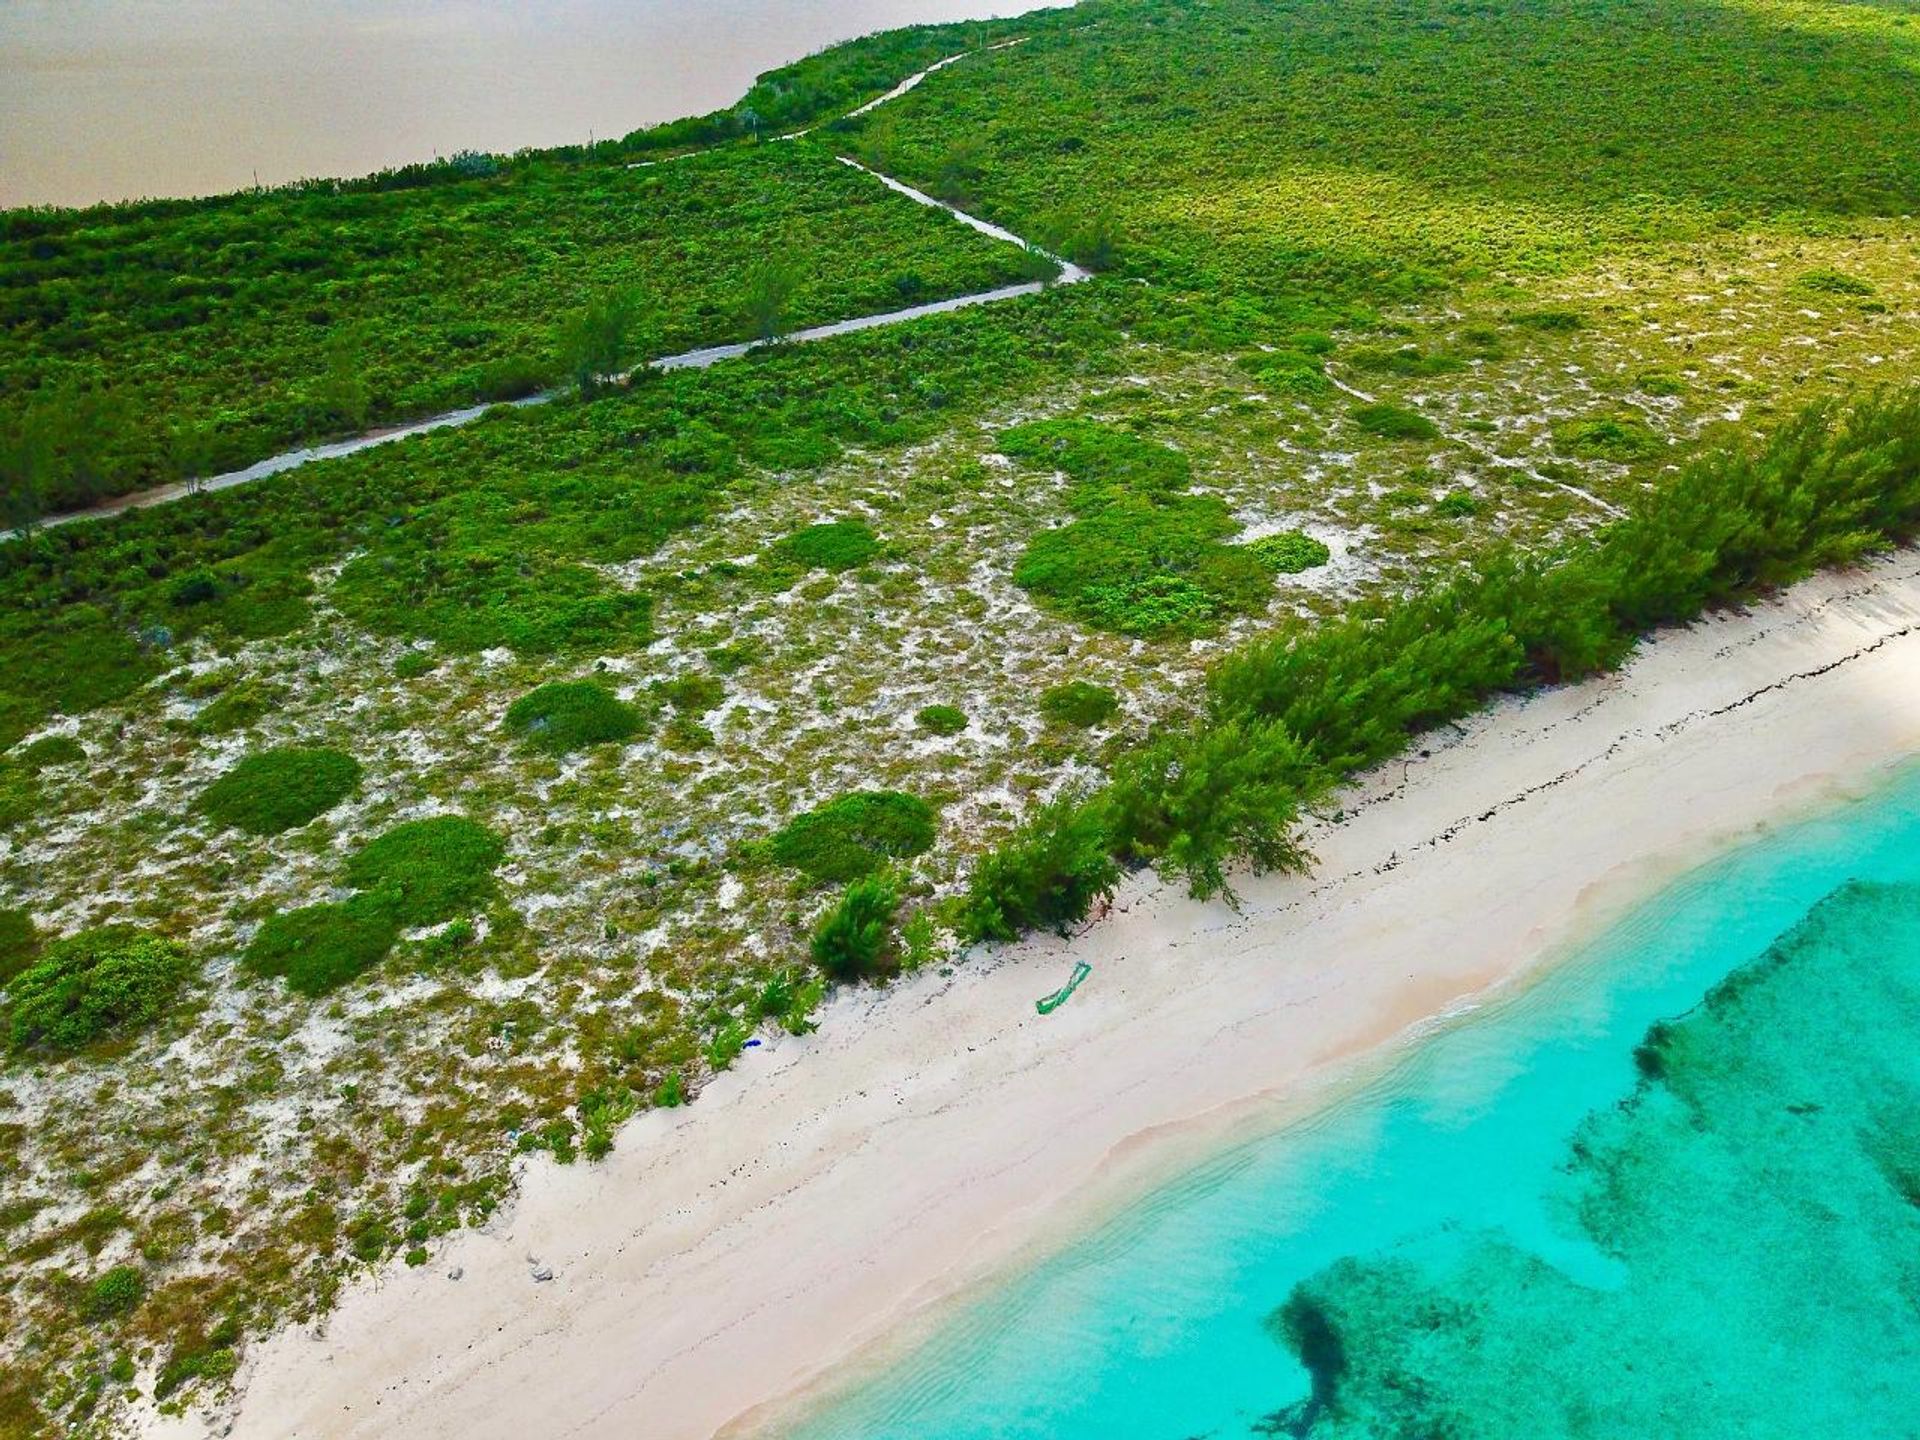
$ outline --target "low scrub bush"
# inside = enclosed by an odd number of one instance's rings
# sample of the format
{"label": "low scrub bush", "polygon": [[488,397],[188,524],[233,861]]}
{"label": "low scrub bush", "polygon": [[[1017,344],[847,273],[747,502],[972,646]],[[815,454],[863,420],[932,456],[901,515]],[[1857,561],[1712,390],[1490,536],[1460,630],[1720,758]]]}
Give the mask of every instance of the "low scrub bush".
{"label": "low scrub bush", "polygon": [[1307,861],[1290,830],[1296,816],[1340,780],[1403,751],[1413,735],[1468,713],[1493,695],[1593,673],[1620,662],[1643,632],[1785,584],[1920,533],[1920,390],[1815,405],[1756,445],[1732,443],[1702,451],[1671,481],[1646,493],[1600,540],[1558,555],[1524,556],[1507,547],[1490,548],[1467,570],[1412,596],[1369,601],[1310,631],[1261,638],[1222,660],[1209,675],[1203,720],[1122,758],[1106,791],[1092,799],[1053,805],[977,864],[961,911],[968,940],[1012,938],[1023,930],[1071,922],[1111,880],[1113,857],[1152,862],[1202,895],[1223,893],[1230,862],[1294,869]]}
{"label": "low scrub bush", "polygon": [[281,687],[254,679],[246,679],[229,686],[193,716],[189,726],[196,733],[207,735],[225,734],[252,726],[282,703],[286,694]]}
{"label": "low scrub bush", "polygon": [[1165,496],[1186,490],[1192,483],[1191,461],[1182,452],[1160,443],[1092,421],[1070,419],[1029,422],[1003,431],[997,440],[1001,453],[1028,464],[1062,471],[1076,484],[1072,504],[1077,513],[1088,513],[1109,499],[1124,495],[1147,497]]}
{"label": "low scrub bush", "polygon": [[698,672],[690,672],[662,682],[658,687],[660,695],[677,711],[689,716],[703,715],[720,707],[725,698],[725,686],[717,676]]}
{"label": "low scrub bush", "polygon": [[640,715],[634,707],[619,700],[608,688],[590,681],[546,683],[515,701],[506,712],[505,727],[534,748],[558,754],[590,746],[628,740],[640,731]]}
{"label": "low scrub bush", "polygon": [[882,872],[855,879],[815,929],[811,941],[812,958],[821,969],[836,980],[851,981],[873,977],[890,965],[893,948],[893,923],[902,897],[896,880]]}
{"label": "low scrub bush", "polygon": [[1325,543],[1299,531],[1286,531],[1249,542],[1244,548],[1272,574],[1293,574],[1326,565],[1331,557],[1330,549]]}
{"label": "low scrub bush", "polygon": [[1084,681],[1072,681],[1051,687],[1042,693],[1039,703],[1040,714],[1050,723],[1062,727],[1086,729],[1101,725],[1119,711],[1119,699],[1115,692],[1108,688]]}
{"label": "low scrub bush", "polygon": [[964,941],[1011,940],[1024,931],[1045,928],[1063,932],[1086,917],[1096,900],[1110,894],[1120,876],[1102,815],[1095,806],[1077,798],[1063,798],[1042,808],[976,866],[960,908],[958,929]]}
{"label": "low scrub bush", "polygon": [[20,908],[0,908],[0,987],[4,985],[36,959],[41,951],[41,936],[29,912]]}
{"label": "low scrub bush", "polygon": [[378,895],[398,926],[415,927],[441,923],[484,905],[495,893],[493,871],[505,854],[504,842],[492,831],[462,816],[442,816],[402,823],[371,841],[348,860],[346,878],[355,888]]}
{"label": "low scrub bush", "polygon": [[1561,453],[1578,458],[1607,460],[1623,463],[1660,454],[1667,449],[1667,442],[1643,421],[1628,415],[1563,421],[1552,427],[1553,444]]}
{"label": "low scrub bush", "polygon": [[1267,603],[1271,590],[1271,573],[1244,548],[1221,543],[1240,527],[1216,497],[1173,496],[1159,503],[1130,495],[1115,499],[1092,514],[1035,538],[1014,566],[1013,582],[1064,615],[1093,627],[1148,638],[1205,634],[1227,615],[1254,612]]}
{"label": "low scrub bush", "polygon": [[769,557],[777,566],[800,570],[819,569],[837,573],[862,566],[880,554],[880,543],[867,523],[857,520],[840,520],[811,525],[780,540],[770,548]]}
{"label": "low scrub bush", "polygon": [[155,1021],[170,1007],[197,967],[187,948],[170,939],[130,927],[114,926],[83,932],[49,945],[41,956],[14,977],[6,989],[8,1038],[15,1051],[37,1049],[57,1054],[71,1053],[100,1040],[130,1033]]}
{"label": "low scrub bush", "polygon": [[82,1320],[94,1323],[123,1317],[137,1308],[146,1295],[147,1289],[143,1274],[136,1266],[120,1265],[107,1270],[93,1280],[84,1291],[78,1308]]}
{"label": "low scrub bush", "polygon": [[936,704],[924,707],[916,713],[916,722],[919,727],[933,734],[944,737],[959,734],[967,728],[969,722],[964,712],[952,705]]}
{"label": "low scrub bush", "polygon": [[524,655],[618,652],[644,647],[652,639],[652,602],[647,593],[623,590],[587,566],[525,550],[507,537],[446,545],[427,535],[411,535],[351,562],[341,574],[333,596],[342,612],[374,633],[412,639],[430,639],[459,654],[504,647]]}
{"label": "low scrub bush", "polygon": [[769,854],[778,864],[801,871],[814,885],[851,881],[883,867],[890,860],[909,858],[928,850],[936,834],[935,814],[923,800],[897,791],[867,791],[845,794],[788,822],[769,842]]}
{"label": "low scrub bush", "polygon": [[1430,419],[1416,411],[1387,402],[1372,402],[1355,407],[1351,415],[1359,428],[1369,434],[1383,439],[1409,441],[1429,441],[1439,438],[1439,430]]}
{"label": "low scrub bush", "polygon": [[12,757],[18,764],[32,771],[85,763],[87,756],[85,749],[73,737],[62,735],[44,736],[24,746]]}
{"label": "low scrub bush", "polygon": [[272,916],[259,929],[243,954],[243,966],[260,978],[284,978],[293,992],[310,997],[320,996],[356,978],[378,964],[388,954],[400,933],[394,908],[384,891],[368,895],[357,895],[343,903],[313,905]]}
{"label": "low scrub bush", "polygon": [[277,834],[306,824],[344,800],[358,785],[362,772],[357,760],[338,751],[321,748],[286,747],[249,755],[204,789],[195,806],[218,825],[262,836]]}

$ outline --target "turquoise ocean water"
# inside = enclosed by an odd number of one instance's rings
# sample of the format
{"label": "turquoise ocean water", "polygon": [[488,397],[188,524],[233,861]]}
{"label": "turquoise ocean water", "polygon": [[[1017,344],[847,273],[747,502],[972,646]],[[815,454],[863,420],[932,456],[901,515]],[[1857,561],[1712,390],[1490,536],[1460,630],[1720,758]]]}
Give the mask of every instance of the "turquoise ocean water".
{"label": "turquoise ocean water", "polygon": [[[1770,834],[1685,876],[1525,990],[1423,1041],[1313,1120],[1221,1154],[957,1315],[906,1359],[812,1415],[792,1433],[807,1440],[1164,1440],[1304,1433],[1346,1436],[1402,1433],[1383,1409],[1331,1428],[1304,1405],[1311,1382],[1276,1314],[1301,1287],[1325,1291],[1341,1330],[1332,1351],[1354,1387],[1376,1383],[1389,1358],[1404,1367],[1387,1391],[1433,1387],[1428,1416],[1457,1403],[1459,1415],[1418,1433],[1458,1435],[1656,1433],[1696,1404],[1707,1418],[1665,1433],[1769,1435],[1830,1421],[1852,1435],[1920,1433],[1920,1369],[1910,1373],[1915,1429],[1889,1420],[1874,1346],[1910,1363],[1885,1332],[1920,1301],[1920,1254],[1905,1231],[1884,1288],[1914,1292],[1886,1315],[1841,1313],[1881,1283],[1876,1259],[1812,1257],[1801,1273],[1774,1262],[1781,1248],[1807,1242],[1769,1230],[1742,1190],[1798,1164],[1819,1184],[1861,1187],[1859,1133],[1893,1137],[1872,1151],[1920,1224],[1920,1121],[1911,1105],[1878,1114],[1888,1095],[1920,1096],[1920,1038],[1911,1014],[1872,1014],[1912,1002],[1913,989],[1867,988],[1817,1015],[1834,977],[1865,972],[1886,950],[1920,951],[1920,887],[1920,768],[1910,767],[1876,796]],[[1791,932],[1799,938],[1801,992],[1772,995],[1777,1009],[1674,1040],[1675,1055],[1709,1054],[1713,1075],[1673,1084],[1682,1101],[1621,1108],[1640,1077],[1634,1052],[1655,1022],[1687,1015],[1715,985]],[[1850,1032],[1868,1037],[1882,1021],[1882,1075],[1869,1077],[1864,1121],[1822,1090],[1829,1061],[1844,1068]],[[1831,1331],[1805,1348],[1868,1369],[1795,1397],[1794,1336]],[[1843,1198],[1792,1196],[1780,1208],[1788,1228],[1865,1226]],[[1503,1383],[1498,1364],[1522,1367],[1556,1410],[1553,1422],[1487,1416],[1528,1386]],[[1810,1167],[1799,1128],[1825,1119],[1851,1158]],[[1771,1386],[1778,1402],[1739,1422],[1715,1398],[1743,1385]],[[1821,1094],[1820,1102],[1768,1095],[1726,1120],[1728,1085]],[[1701,1370],[1654,1404],[1662,1356]],[[1822,1266],[1853,1263],[1840,1296],[1814,1296]],[[1576,1134],[1602,1152],[1597,1179],[1569,1163]],[[1887,882],[1830,900],[1825,928],[1807,918],[1850,882]],[[1648,1354],[1642,1372],[1620,1332],[1637,1330]],[[1537,1352],[1566,1355],[1571,1374],[1557,1377]],[[1646,1414],[1610,1404],[1623,1396],[1654,1406]],[[1575,1354],[1590,1336],[1606,1353]]]}

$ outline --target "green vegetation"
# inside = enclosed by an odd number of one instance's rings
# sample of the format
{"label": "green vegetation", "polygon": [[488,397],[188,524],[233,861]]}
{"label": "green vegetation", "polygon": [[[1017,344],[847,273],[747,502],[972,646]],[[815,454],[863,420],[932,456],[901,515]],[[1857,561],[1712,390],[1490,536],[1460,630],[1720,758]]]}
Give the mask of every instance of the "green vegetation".
{"label": "green vegetation", "polygon": [[871,529],[861,520],[841,520],[815,524],[785,537],[772,548],[769,557],[775,567],[799,570],[822,569],[836,574],[866,564],[879,553],[880,546]]}
{"label": "green vegetation", "polygon": [[41,949],[42,939],[30,913],[21,908],[0,908],[0,987],[4,985],[36,959]]}
{"label": "green vegetation", "polygon": [[[811,324],[1004,283],[1019,273],[1016,251],[949,223],[840,165],[821,147],[801,143],[709,156],[695,163],[641,170],[539,157],[444,167],[403,188],[303,186],[212,199],[0,215],[0,412],[9,474],[30,463],[45,477],[43,503],[56,510],[196,470],[232,469],[301,440],[480,401],[512,399],[588,367],[602,375],[636,360],[642,336],[631,302],[617,297],[644,283],[648,342],[670,352],[741,335],[736,298],[767,251],[787,255],[797,278],[783,308],[795,323]],[[183,348],[197,357],[191,368],[173,363]]]}
{"label": "green vegetation", "polygon": [[531,747],[558,754],[590,746],[627,740],[640,732],[640,714],[601,685],[588,681],[546,683],[515,701],[505,716],[505,728],[522,736]]}
{"label": "green vegetation", "polygon": [[79,1308],[81,1319],[94,1323],[124,1317],[138,1307],[146,1294],[145,1280],[139,1268],[122,1264],[103,1272],[87,1286]]}
{"label": "green vegetation", "polygon": [[306,824],[345,800],[358,786],[362,772],[359,762],[338,751],[321,748],[285,747],[249,755],[220,776],[200,796],[195,807],[221,827],[239,829],[258,836],[274,835]]}
{"label": "green vegetation", "polygon": [[969,941],[1014,939],[1026,931],[1047,928],[1062,932],[1086,918],[1096,900],[1111,893],[1120,873],[1111,856],[1108,835],[1093,808],[1074,799],[1063,799],[1040,809],[1002,844],[975,864],[961,911],[960,932]]}
{"label": "green vegetation", "polygon": [[1085,681],[1077,680],[1050,687],[1040,696],[1039,706],[1041,713],[1049,723],[1060,726],[1083,729],[1093,728],[1101,725],[1118,713],[1120,706],[1119,697],[1111,689]]}
{"label": "green vegetation", "polygon": [[[574,380],[551,400],[256,483],[0,546],[0,748],[84,714],[85,767],[0,758],[0,901],[75,928],[127,917],[207,941],[264,982],[182,1021],[196,1064],[167,1063],[171,1024],[70,1061],[44,1048],[13,1073],[32,1115],[5,1220],[12,1366],[50,1428],[112,1427],[137,1355],[157,1394],[191,1405],[233,1373],[242,1336],[324,1308],[346,1277],[495,1213],[520,1154],[603,1155],[633,1112],[690,1101],[765,1022],[804,1031],[827,975],[808,961],[825,909],[841,974],[948,963],[968,941],[1079,923],[1125,868],[1145,864],[1220,894],[1235,864],[1300,865],[1295,819],[1342,776],[1489,696],[1609,664],[1644,630],[1899,534],[1911,445],[1898,394],[1796,431],[1804,402],[1910,381],[1920,360],[1916,177],[1899,138],[1920,97],[1920,31],[1883,6],[1819,14],[1775,0],[1528,0],[1495,13],[1419,0],[1097,0],[1067,13],[877,37],[789,67],[733,111],[601,146],[247,196],[0,219],[1,312],[40,317],[0,328],[0,504],[22,521],[53,500],[230,464],[300,436]],[[1100,278],[1022,299],[601,387],[628,358],[873,311],[1033,273],[1033,258],[967,233],[828,158],[842,149],[1097,268]],[[198,845],[174,823],[225,763],[237,732],[264,746],[319,735],[366,764],[367,813],[239,844]],[[641,764],[559,764],[502,719],[555,675],[617,691],[655,732]],[[625,158],[828,120],[932,59],[1019,33],[1027,44],[971,56],[868,115],[815,136],[629,172]],[[85,1284],[129,1253],[150,1287],[112,1356],[73,1317]],[[1241,539],[1279,520],[1331,541],[1342,565],[1276,585],[1306,547]],[[969,744],[929,744],[916,712],[965,707]],[[1377,403],[1417,445],[1368,437],[1353,411]],[[444,846],[392,821],[459,811]],[[841,796],[785,826],[795,795]],[[1735,428],[1792,449],[1741,450]]]}
{"label": "green vegetation", "polygon": [[1353,412],[1353,419],[1359,428],[1371,435],[1388,440],[1427,441],[1439,438],[1439,430],[1430,419],[1416,411],[1389,402],[1375,402],[1358,405]]}
{"label": "green vegetation", "polygon": [[277,688],[250,681],[242,681],[227,687],[193,716],[192,725],[194,732],[205,735],[221,735],[248,728],[269,714],[286,696]]}
{"label": "green vegetation", "polygon": [[272,916],[260,927],[244,953],[243,963],[250,972],[264,978],[285,978],[291,991],[316,998],[357,978],[385,958],[399,935],[396,909],[386,891],[370,895],[358,895],[345,902],[314,905]]}
{"label": "green vegetation", "polygon": [[74,738],[63,735],[54,735],[40,738],[22,747],[11,758],[24,768],[34,771],[54,767],[83,764],[87,761],[87,752]]}
{"label": "green vegetation", "polygon": [[1285,531],[1249,542],[1245,548],[1273,574],[1293,574],[1326,565],[1331,557],[1330,549],[1325,543],[1298,531]]}
{"label": "green vegetation", "polygon": [[496,893],[492,872],[506,852],[503,841],[488,828],[459,816],[441,816],[399,824],[365,845],[348,860],[345,877],[358,889],[376,894],[400,927],[440,924],[483,905]]}
{"label": "green vegetation", "polygon": [[969,722],[965,713],[956,707],[943,704],[925,706],[916,713],[916,722],[919,727],[933,734],[944,737],[959,734],[967,728]]}
{"label": "green vegetation", "polygon": [[1241,528],[1218,498],[1186,494],[1192,478],[1189,459],[1169,447],[1086,421],[1037,422],[1002,433],[1001,452],[1030,463],[1050,465],[1064,471],[1074,483],[1068,501],[1078,519],[1035,538],[1014,568],[1013,582],[1069,617],[1096,628],[1147,637],[1205,634],[1224,616],[1255,611],[1265,604],[1270,588],[1268,572],[1245,550],[1220,543]]}
{"label": "green vegetation", "polygon": [[55,942],[10,981],[5,992],[7,1036],[14,1051],[38,1050],[51,1054],[71,1053],[105,1039],[126,1035],[157,1020],[170,1006],[198,967],[185,947],[172,940],[130,927],[116,926],[83,932]]}
{"label": "green vegetation", "polygon": [[891,960],[893,948],[893,923],[901,898],[897,883],[882,871],[853,880],[813,932],[810,951],[816,964],[835,980],[850,981],[874,977]]}
{"label": "green vegetation", "polygon": [[1307,635],[1259,639],[1227,658],[1210,673],[1203,723],[1124,758],[1108,790],[1050,818],[1040,834],[1023,833],[979,864],[968,900],[970,934],[996,938],[1056,921],[1053,908],[1026,899],[1082,872],[1098,875],[1095,854],[1153,861],[1204,897],[1226,892],[1226,865],[1238,859],[1262,868],[1299,868],[1306,858],[1288,831],[1295,816],[1341,778],[1402,751],[1413,735],[1466,713],[1499,692],[1586,675],[1619,662],[1642,631],[1848,561],[1920,532],[1920,391],[1813,406],[1757,446],[1730,444],[1703,452],[1670,483],[1647,494],[1599,544],[1563,557],[1531,557],[1496,548],[1471,571],[1411,596],[1364,603]]}
{"label": "green vegetation", "polygon": [[1584,458],[1607,460],[1624,463],[1656,455],[1666,449],[1666,443],[1644,422],[1629,416],[1613,416],[1563,422],[1553,427],[1553,436],[1556,447],[1564,453]]}
{"label": "green vegetation", "polygon": [[906,859],[924,852],[932,845],[936,829],[935,814],[923,800],[900,792],[872,791],[847,794],[792,819],[768,841],[768,853],[776,864],[801,871],[813,885],[852,881],[884,867],[889,860]]}

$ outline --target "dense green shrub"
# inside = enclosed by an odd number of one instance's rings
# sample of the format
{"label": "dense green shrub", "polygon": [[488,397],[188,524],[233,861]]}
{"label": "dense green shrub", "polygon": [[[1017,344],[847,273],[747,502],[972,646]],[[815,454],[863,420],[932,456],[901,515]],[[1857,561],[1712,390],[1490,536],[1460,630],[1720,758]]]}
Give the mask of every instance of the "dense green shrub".
{"label": "dense green shrub", "polygon": [[4,832],[32,818],[40,811],[41,793],[34,772],[22,766],[0,760],[0,832]]}
{"label": "dense green shrub", "polygon": [[1370,402],[1355,407],[1352,413],[1355,422],[1364,432],[1384,439],[1395,440],[1426,441],[1437,439],[1440,432],[1431,420],[1417,411],[1387,402]]}
{"label": "dense green shrub", "polygon": [[1552,428],[1554,447],[1566,454],[1580,458],[1609,460],[1623,463],[1659,454],[1667,449],[1667,442],[1643,421],[1633,416],[1610,416],[1557,422]]}
{"label": "dense green shrub", "polygon": [[702,715],[720,707],[725,698],[725,686],[717,676],[696,671],[686,673],[660,683],[658,692],[676,710],[690,716]]}
{"label": "dense green shrub", "polygon": [[1299,531],[1286,531],[1248,542],[1244,548],[1273,574],[1292,574],[1326,565],[1331,557],[1330,549],[1325,543]]}
{"label": "dense green shrub", "polygon": [[434,640],[455,653],[506,647],[524,655],[571,654],[599,651],[621,652],[642,648],[652,640],[652,602],[649,594],[621,589],[585,565],[528,552],[506,539],[442,549],[422,536],[355,560],[344,569],[334,591],[341,612],[378,634]]}
{"label": "dense green shrub", "polygon": [[194,732],[205,735],[219,735],[250,727],[275,710],[286,699],[282,687],[254,678],[247,678],[230,685],[194,715],[190,723]]}
{"label": "dense green shrub", "polygon": [[103,1272],[88,1285],[82,1295],[79,1310],[82,1320],[94,1323],[127,1315],[139,1305],[146,1295],[146,1283],[142,1272],[135,1266],[120,1265]]}
{"label": "dense green shrub", "polygon": [[627,740],[640,731],[640,717],[634,707],[623,702],[602,685],[589,681],[546,683],[515,701],[506,712],[505,728],[523,737],[530,746],[553,753],[563,753],[589,746]]}
{"label": "dense green shrub", "polygon": [[398,925],[409,927],[437,924],[484,905],[495,893],[493,871],[505,854],[504,843],[491,830],[462,816],[439,816],[400,824],[365,845],[347,861],[347,880],[358,889],[380,896]]}
{"label": "dense green shrub", "polygon": [[70,1053],[101,1039],[128,1033],[153,1022],[166,1011],[197,968],[187,949],[175,941],[130,927],[114,926],[83,932],[49,945],[39,959],[15,976],[6,989],[8,1041],[15,1050],[41,1049],[54,1053]]}
{"label": "dense green shrub", "polygon": [[957,929],[965,941],[1009,940],[1028,930],[1047,928],[1063,932],[1086,917],[1097,899],[1110,895],[1120,876],[1102,815],[1094,805],[1068,797],[1043,807],[975,866],[961,906]]}
{"label": "dense green shrub", "polygon": [[1151,638],[1206,633],[1227,615],[1257,611],[1271,597],[1271,574],[1247,549],[1220,543],[1240,528],[1223,503],[1215,497],[1176,496],[1159,502],[1123,495],[1083,518],[1035,537],[1016,564],[1012,580],[1052,608],[1091,627]]}
{"label": "dense green shrub", "polygon": [[956,707],[943,704],[934,704],[922,708],[916,714],[916,722],[919,727],[933,734],[944,737],[959,734],[967,728],[969,722],[965,713]]}
{"label": "dense green shrub", "polygon": [[321,748],[287,747],[250,754],[204,789],[195,806],[219,825],[262,836],[276,834],[304,825],[341,802],[357,788],[362,772],[357,760],[338,751]]}
{"label": "dense green shrub", "polygon": [[933,812],[923,800],[898,791],[867,791],[848,793],[790,820],[769,842],[769,854],[778,864],[802,871],[814,885],[854,880],[884,866],[890,860],[912,857],[930,848],[937,826]]}
{"label": "dense green shrub", "polygon": [[36,959],[41,949],[41,937],[30,913],[23,908],[0,908],[0,987],[4,985]]}
{"label": "dense green shrub", "polygon": [[355,896],[343,903],[313,905],[272,916],[260,927],[244,953],[243,964],[250,972],[263,978],[285,978],[294,992],[311,997],[322,995],[360,976],[381,961],[392,948],[400,929],[387,891]]}
{"label": "dense green shrub", "polygon": [[1097,422],[1072,419],[1030,422],[1004,430],[997,439],[1000,451],[1011,458],[1063,471],[1077,486],[1072,503],[1077,513],[1086,513],[1107,499],[1123,495],[1162,497],[1186,490],[1192,482],[1191,463],[1185,454],[1168,446]]}
{"label": "dense green shrub", "polygon": [[864,565],[879,553],[880,545],[871,528],[861,520],[840,520],[811,525],[776,542],[770,549],[769,557],[775,564],[800,569],[822,569],[837,573]]}
{"label": "dense green shrub", "polygon": [[10,758],[29,770],[37,771],[42,769],[84,763],[88,754],[76,739],[65,735],[53,735],[40,738],[22,747]]}
{"label": "dense green shrub", "polygon": [[1048,722],[1059,726],[1086,729],[1101,725],[1119,711],[1119,698],[1111,689],[1085,681],[1076,680],[1051,687],[1042,693],[1039,702],[1040,712]]}
{"label": "dense green shrub", "polygon": [[891,961],[893,948],[893,923],[901,898],[898,883],[885,873],[875,873],[853,880],[813,932],[810,951],[816,964],[835,980],[846,981],[873,977]]}
{"label": "dense green shrub", "polygon": [[1162,444],[1086,420],[1056,420],[1015,426],[999,436],[1001,452],[1026,463],[1056,467],[1073,480],[1068,502],[1078,519],[1034,538],[1016,564],[1012,579],[1051,608],[1092,627],[1147,637],[1204,634],[1227,615],[1252,612],[1267,602],[1271,577],[1245,550],[1221,543],[1240,527],[1216,497],[1190,495],[1191,463],[1185,455]]}
{"label": "dense green shrub", "polygon": [[1632,513],[1594,544],[1561,556],[1523,557],[1504,547],[1490,550],[1470,569],[1408,597],[1362,602],[1340,619],[1304,632],[1260,638],[1222,660],[1209,675],[1206,717],[1190,730],[1171,732],[1117,763],[1109,789],[1096,800],[1056,811],[1041,836],[1024,832],[979,862],[967,897],[965,933],[971,938],[1004,938],[1055,919],[1030,895],[1111,853],[1152,861],[1202,895],[1222,893],[1229,862],[1293,869],[1306,860],[1288,829],[1297,814],[1339,780],[1402,751],[1413,734],[1464,715],[1496,693],[1591,673],[1619,662],[1642,631],[1791,581],[1920,532],[1920,392],[1908,391],[1815,405],[1756,446],[1730,442],[1698,454],[1674,479],[1636,500]]}

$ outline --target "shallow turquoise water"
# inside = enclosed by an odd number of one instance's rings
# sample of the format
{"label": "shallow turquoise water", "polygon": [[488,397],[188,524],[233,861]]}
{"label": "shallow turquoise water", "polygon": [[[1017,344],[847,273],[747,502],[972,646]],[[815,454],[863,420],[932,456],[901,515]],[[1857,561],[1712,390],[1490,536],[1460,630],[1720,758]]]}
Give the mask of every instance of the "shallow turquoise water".
{"label": "shallow turquoise water", "polygon": [[[1847,881],[1920,882],[1920,769],[1911,769],[1874,798],[1773,834],[1698,870],[1654,898],[1527,992],[1419,1044],[1380,1077],[1312,1122],[1220,1155],[956,1318],[904,1362],[799,1427],[803,1440],[1015,1440],[1019,1437],[1179,1440],[1278,1433],[1272,1416],[1308,1394],[1309,1376],[1277,1336],[1271,1319],[1296,1288],[1344,1257],[1422,1256],[1418,1290],[1447,1265],[1432,1256],[1488,1231],[1597,1293],[1622,1287],[1626,1275],[1567,1220],[1569,1142],[1589,1116],[1611,1111],[1637,1084],[1633,1053],[1653,1022],[1685,1013],[1731,971],[1752,961]],[[1742,1284],[1729,1272],[1702,1284],[1703,1329],[1710,1329],[1715,1290]],[[1765,1250],[1729,1246],[1723,1266],[1763,1265]],[[1821,1020],[1839,1044],[1846,1023]],[[1506,1433],[1471,1424],[1456,1433]],[[1446,1271],[1434,1294],[1462,1277]],[[1510,1330],[1523,1319],[1494,1314]]]}

